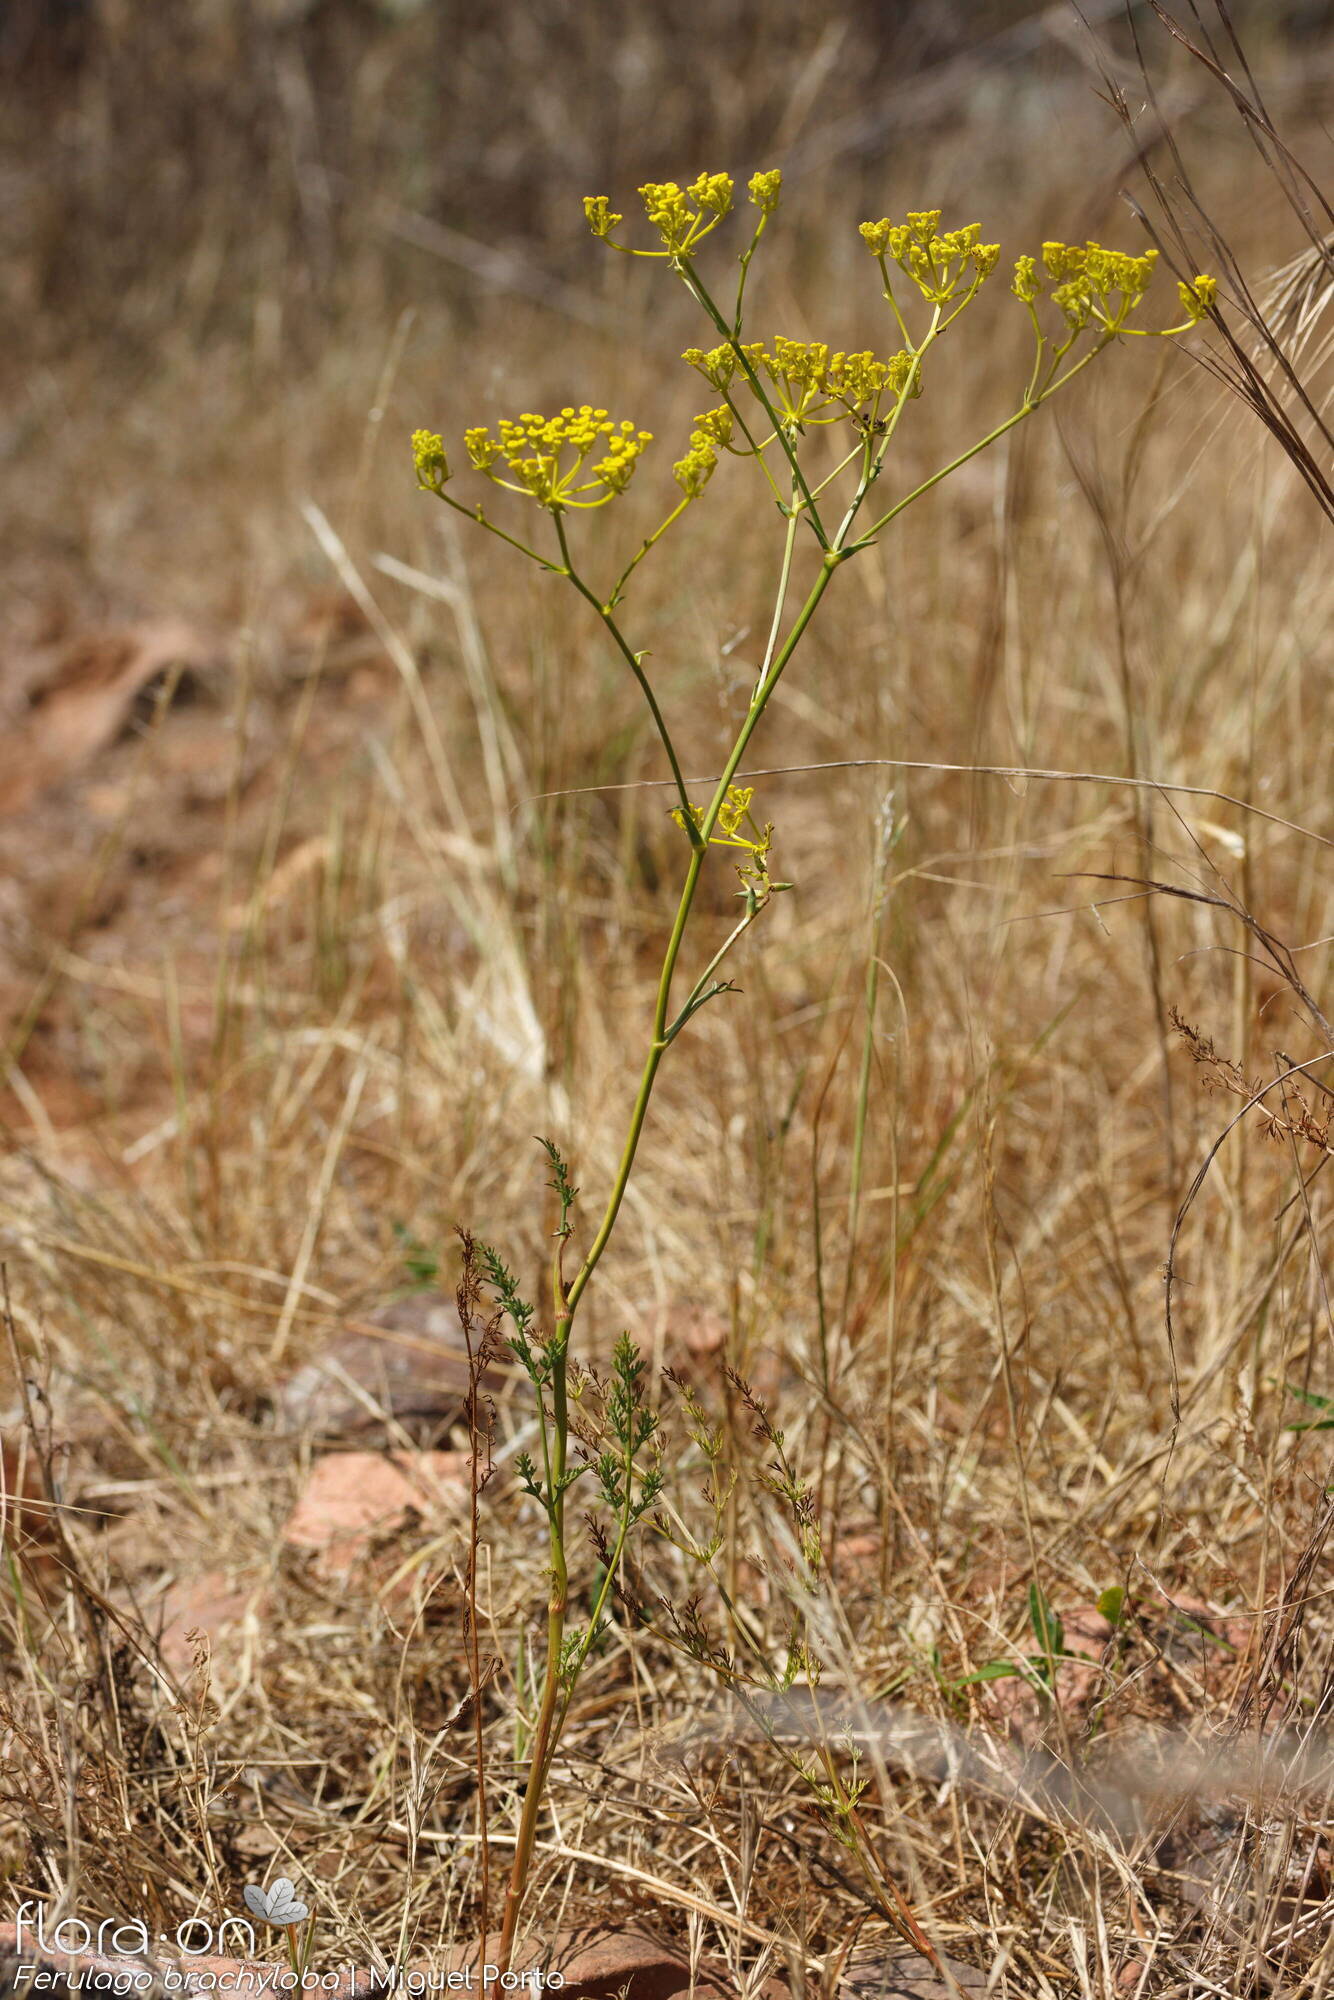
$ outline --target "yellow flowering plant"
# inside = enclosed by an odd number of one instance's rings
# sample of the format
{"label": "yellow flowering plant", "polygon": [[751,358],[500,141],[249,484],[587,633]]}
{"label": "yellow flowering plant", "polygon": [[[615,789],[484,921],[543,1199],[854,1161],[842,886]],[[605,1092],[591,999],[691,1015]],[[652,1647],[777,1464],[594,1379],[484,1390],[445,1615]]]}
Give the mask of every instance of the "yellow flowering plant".
{"label": "yellow flowering plant", "polygon": [[[672,473],[677,496],[610,582],[595,586],[577,560],[571,533],[577,515],[615,502],[651,459],[651,434],[595,405],[568,406],[552,417],[528,413],[464,431],[464,458],[512,506],[546,517],[525,534],[492,518],[484,503],[459,497],[441,435],[419,429],[411,442],[420,487],[568,584],[595,615],[645,698],[675,792],[683,869],[675,913],[663,950],[654,1011],[618,1170],[582,1259],[569,1269],[576,1192],[563,1158],[547,1140],[561,1212],[549,1279],[549,1317],[523,1298],[516,1277],[493,1251],[483,1251],[486,1271],[510,1326],[510,1345],[534,1385],[542,1444],[540,1463],[519,1459],[518,1475],[546,1520],[550,1559],[547,1645],[496,1965],[503,1974],[511,1963],[545,1790],[579,1675],[607,1611],[629,1534],[644,1518],[664,1529],[656,1420],[647,1405],[639,1356],[628,1334],[616,1349],[613,1392],[603,1400],[603,1450],[570,1464],[571,1406],[585,1378],[571,1372],[570,1341],[580,1306],[617,1226],[663,1059],[698,1010],[733,989],[722,967],[773,897],[790,886],[770,874],[773,827],[752,817],[753,790],[739,779],[753,737],[837,574],[882,537],[898,515],[1061,392],[1123,338],[1174,339],[1217,310],[1212,278],[1178,286],[1181,320],[1163,327],[1138,324],[1157,256],[1051,241],[1016,260],[1009,288],[1032,322],[1033,364],[1011,413],[907,491],[890,491],[891,454],[908,406],[930,387],[939,343],[993,279],[1002,253],[975,222],[944,229],[938,208],[862,223],[859,233],[876,271],[893,330],[884,350],[849,351],[818,340],[748,338],[744,315],[751,264],[781,200],[779,171],[756,172],[746,190],[754,220],[739,252],[731,312],[723,311],[706,282],[697,254],[735,212],[735,183],[727,173],[703,173],[687,186],[650,182],[640,189],[649,243],[622,240],[623,217],[602,194],[584,200],[590,232],[614,252],[663,262],[704,314],[711,345],[689,347],[683,358],[718,400],[696,419]],[[690,799],[671,729],[622,610],[630,581],[729,458],[748,462],[784,521],[777,587],[762,662],[721,772],[706,803]],[[843,1785],[831,1756],[819,1771],[794,1760],[835,1832],[853,1851],[889,1922],[929,1957],[932,1949],[868,1843],[856,1811],[857,1787]],[[591,1479],[612,1522],[591,1615],[580,1629],[569,1628],[566,1499],[581,1478]],[[699,887],[712,849],[729,852],[740,880],[740,917],[693,978],[681,971]],[[750,1707],[756,1688],[779,1693],[814,1666],[798,1641],[769,1680],[748,1677],[701,1639],[700,1648]],[[788,1480],[807,1583],[819,1566],[819,1533],[794,1474]],[[716,1546],[683,1543],[668,1536],[711,1573]],[[832,457],[820,432],[845,431]]]}

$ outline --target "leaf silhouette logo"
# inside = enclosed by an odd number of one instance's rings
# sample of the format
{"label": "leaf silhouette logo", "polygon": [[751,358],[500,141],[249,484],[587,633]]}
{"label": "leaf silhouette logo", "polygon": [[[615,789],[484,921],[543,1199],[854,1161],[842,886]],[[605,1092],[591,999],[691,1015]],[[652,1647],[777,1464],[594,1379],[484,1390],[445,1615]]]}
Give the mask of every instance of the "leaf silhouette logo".
{"label": "leaf silhouette logo", "polygon": [[243,1891],[246,1906],[254,1916],[275,1926],[288,1927],[302,1922],[309,1914],[308,1906],[296,1899],[294,1885],[288,1877],[278,1877],[267,1892],[257,1884],[248,1884]]}

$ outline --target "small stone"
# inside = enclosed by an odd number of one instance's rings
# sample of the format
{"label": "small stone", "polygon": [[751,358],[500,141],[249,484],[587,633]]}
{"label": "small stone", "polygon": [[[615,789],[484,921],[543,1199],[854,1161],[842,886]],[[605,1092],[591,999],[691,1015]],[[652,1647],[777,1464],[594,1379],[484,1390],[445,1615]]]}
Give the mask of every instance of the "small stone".
{"label": "small stone", "polygon": [[187,1634],[197,1630],[209,1640],[211,1652],[216,1653],[223,1638],[242,1622],[251,1606],[259,1601],[259,1591],[238,1588],[221,1572],[209,1571],[192,1578],[181,1579],[169,1587],[157,1607],[162,1621],[159,1648],[164,1662],[180,1675],[188,1672],[194,1663],[194,1649]]}
{"label": "small stone", "polygon": [[346,1576],[369,1554],[376,1540],[401,1531],[413,1513],[430,1515],[446,1508],[467,1506],[470,1488],[469,1460],[467,1453],[447,1451],[398,1452],[385,1456],[369,1452],[332,1453],[316,1462],[282,1534],[287,1546],[311,1553],[317,1572],[328,1580]]}
{"label": "small stone", "polygon": [[984,1995],[988,1987],[985,1974],[947,1955],[941,1957],[945,1977],[919,1954],[897,1950],[859,1961],[846,1970],[839,1991],[848,2000],[960,2000],[960,1996]]}
{"label": "small stone", "polygon": [[[280,1393],[280,1408],[293,1427],[327,1437],[363,1437],[390,1422],[417,1444],[432,1443],[463,1415],[469,1380],[467,1353],[454,1301],[438,1291],[415,1294],[348,1322],[324,1353],[293,1374]],[[482,1388],[493,1396],[506,1378],[506,1366],[498,1361],[484,1374]]]}

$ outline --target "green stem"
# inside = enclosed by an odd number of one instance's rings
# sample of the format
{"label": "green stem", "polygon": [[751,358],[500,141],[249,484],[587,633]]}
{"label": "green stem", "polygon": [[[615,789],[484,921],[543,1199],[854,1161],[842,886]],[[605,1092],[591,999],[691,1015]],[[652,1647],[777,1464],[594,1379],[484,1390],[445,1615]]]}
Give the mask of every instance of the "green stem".
{"label": "green stem", "polygon": [[617,1538],[599,1590],[592,1606],[584,1638],[567,1672],[564,1699],[560,1704],[555,1730],[555,1740],[559,1740],[578,1681],[599,1629],[601,1619],[625,1550],[632,1524],[633,1490],[633,1453],[627,1452],[622,1462],[626,1498],[624,1509],[618,1520]]}
{"label": "green stem", "polygon": [[[758,464],[780,509],[786,511],[786,503],[764,455],[771,438],[762,445],[758,443],[746,420],[745,414],[728,389],[723,389],[721,393],[749,448],[749,454]],[[734,451],[735,456],[741,457],[747,455]]]}
{"label": "green stem", "polygon": [[606,611],[611,612],[619,601],[630,578],[637,567],[661,538],[682,514],[690,503],[690,498],[686,495],[652,534],[644,540],[639,549],[618,578],[606,602]]}
{"label": "green stem", "polygon": [[877,442],[873,453],[869,451],[863,473],[834,538],[834,548],[842,549],[871,486],[879,476],[903,413],[911,397],[914,383],[921,384],[921,362],[942,330],[940,322],[941,313],[938,305],[934,311],[930,325],[920,344],[911,348],[912,369],[897,396],[894,407]]}
{"label": "green stem", "polygon": [[773,616],[762,665],[756,682],[756,693],[763,682],[773,658],[789,586],[797,526],[796,491],[794,485],[792,506],[788,511],[786,535]]}
{"label": "green stem", "polygon": [[740,273],[736,297],[733,328],[734,337],[739,338],[742,323],[744,294],[750,265],[766,227],[768,216],[761,212],[751,242],[739,259]]}
{"label": "green stem", "polygon": [[547,559],[525,543],[497,526],[486,517],[481,506],[469,508],[445,492],[429,488],[436,491],[436,495],[444,504],[528,557],[542,568],[550,570],[552,566]]}
{"label": "green stem", "polygon": [[[626,1502],[611,1559],[587,1631],[562,1675],[569,1590],[565,1530],[569,1426],[568,1351],[575,1314],[615,1229],[630,1181],[662,1057],[703,997],[713,972],[758,912],[751,908],[714,955],[674,1020],[671,1015],[672,988],[713,831],[758,724],[838,567],[870,542],[903,510],[1005,434],[1080,373],[1114,335],[1101,337],[1078,363],[1058,373],[1073,338],[1055,351],[1046,381],[1041,380],[1042,347],[1028,393],[1019,410],[892,506],[856,541],[848,541],[858,512],[874,483],[925,352],[942,331],[940,307],[913,356],[914,372],[903,387],[883,440],[874,451],[867,445],[861,479],[833,544],[829,542],[795,450],[739,341],[740,326],[728,327],[683,252],[675,266],[736,357],[752,391],[771,421],[792,472],[792,504],[778,499],[789,521],[778,595],[764,660],[748,709],[707,808],[696,826],[673,744],[642,666],[612,616],[616,599],[636,564],[681,511],[680,507],[644,545],[604,604],[574,570],[559,508],[552,510],[566,577],[594,608],[639,682],[666,752],[692,848],[658,982],[650,1042],[615,1178],[598,1230],[572,1283],[565,1285],[562,1261],[566,1231],[551,1265],[554,1330],[548,1345],[550,1409],[541,1408],[550,1558],[546,1667],[497,1956],[501,1975],[510,1970],[547,1782],[580,1670],[585,1663],[632,1525],[632,1465],[626,1461]],[[821,568],[781,647],[775,652],[790,576],[798,517],[807,517],[824,550]],[[883,1868],[849,1798],[835,1785],[834,1808],[858,1831],[857,1853],[872,1881],[882,1878],[895,1903],[885,1911],[929,1958],[935,1955]],[[873,963],[867,970],[867,1038],[859,1087],[859,1118],[849,1223],[850,1246],[855,1241],[876,992]],[[543,559],[498,529],[490,529],[542,564]],[[898,315],[886,272],[886,295]]]}
{"label": "green stem", "polygon": [[565,1553],[564,1508],[568,1431],[567,1371],[569,1312],[560,1313],[552,1340],[551,1414],[549,1458],[548,1510],[551,1569],[545,1674],[514,1857],[506,1892],[497,1960],[501,1975],[510,1969],[519,1918],[528,1883],[540,1811],[558,1738],[558,1711],[561,1686],[560,1668],[568,1600],[568,1573]]}
{"label": "green stem", "polygon": [[859,439],[858,443],[814,489],[817,498],[860,456],[865,456],[867,451],[867,439]]}
{"label": "green stem", "polygon": [[905,347],[911,352],[915,352],[913,341],[897,300],[890,277],[886,257],[883,252],[878,252],[877,261],[882,276],[883,294],[892,311]]}
{"label": "green stem", "polygon": [[673,1041],[702,1003],[702,998],[709,981],[724,959],[756,919],[768,901],[767,893],[762,900],[757,900],[755,904],[734,927],[700,974],[677,1015],[666,1031],[667,1043]]}
{"label": "green stem", "polygon": [[679,761],[663,715],[639,658],[622,633],[611,609],[616,594],[605,604],[574,569],[560,512],[554,511],[553,516],[564,565],[562,573],[596,612],[639,683],[667,757],[681,804],[683,821],[693,845],[699,841],[689,808],[689,798]]}
{"label": "green stem", "polygon": [[1046,385],[1037,399],[1026,403],[990,432],[899,500],[852,545],[853,549],[864,546],[882,531],[901,512],[1036,411],[1042,403],[1069,383],[1091,362],[1107,343],[1104,341],[1094,346],[1062,376]]}
{"label": "green stem", "polygon": [[759,684],[699,829],[702,844],[692,853],[661,972],[654,1018],[653,1037],[644,1065],[627,1136],[613,1188],[599,1229],[566,1298],[571,1319],[613,1232],[628,1185],[662,1056],[669,1045],[668,1024],[671,987],[699,882],[707,843],[733,780],[776,685],[801,640],[834,573],[847,554],[827,551],[814,585],[766,676]]}

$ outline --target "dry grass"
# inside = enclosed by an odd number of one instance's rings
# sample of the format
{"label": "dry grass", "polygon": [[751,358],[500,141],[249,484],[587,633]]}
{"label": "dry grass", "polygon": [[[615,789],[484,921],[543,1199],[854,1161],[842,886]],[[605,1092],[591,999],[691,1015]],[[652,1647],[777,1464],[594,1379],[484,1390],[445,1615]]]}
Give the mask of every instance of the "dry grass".
{"label": "dry grass", "polygon": [[[411,481],[405,436],[591,394],[674,439],[695,407],[674,355],[696,332],[684,310],[583,246],[573,196],[663,171],[769,163],[772,133],[807,171],[765,278],[774,323],[855,346],[877,337],[855,221],[932,198],[977,215],[1014,251],[1053,229],[1123,240],[1124,140],[1053,20],[1020,60],[973,29],[932,49],[928,8],[882,50],[871,13],[756,46],[753,88],[699,92],[690,25],[526,9],[512,55],[460,9],[462,136],[421,151],[422,109],[394,97],[454,9],[375,27],[333,8],[266,25],[254,72],[277,80],[190,148],[153,127],[163,245],[114,229],[82,156],[9,157],[28,202],[4,512],[10,576],[6,701],[48,641],[148,615],[188,620],[199,659],[101,755],[4,822],[3,983],[12,1030],[0,1218],[29,1422],[6,1363],[16,1459],[47,1450],[61,1508],[25,1501],[2,1603],[8,1887],[167,1929],[282,1861],[318,1886],[319,1956],[425,1955],[477,1929],[475,1823],[458,1516],[411,1523],[345,1588],[281,1542],[314,1446],[279,1398],[289,1374],[409,1280],[399,1229],[456,1272],[456,1220],[535,1272],[550,1223],[534,1131],[559,1139],[592,1206],[615,1167],[676,853],[635,689],[555,587],[450,532]],[[672,1054],[623,1224],[581,1324],[593,1357],[626,1325],[721,1413],[740,1472],[731,1562],[750,1637],[778,1657],[791,1613],[783,1534],[722,1361],[757,1380],[821,1504],[827,1563],[811,1616],[829,1705],[854,1704],[873,1824],[931,1934],[1010,1996],[1332,1991],[1329,1790],[1318,1757],[1334,1669],[1326,1568],[1328,1452],[1286,1384],[1332,1395],[1321,1068],[1301,1085],[1310,1114],[1236,1126],[1176,1243],[1175,1353],[1165,1341],[1163,1263],[1189,1181],[1240,1102],[1171,1027],[1172,1008],[1260,1084],[1329,1045],[1246,925],[1215,901],[1143,896],[1096,877],[1145,877],[1236,903],[1292,951],[1306,991],[1329,1010],[1332,599],[1324,526],[1289,466],[1198,367],[1126,351],[1072,404],[943,489],[848,573],[762,740],[762,803],[797,893],[775,905],[737,971],[745,995],[708,1010]],[[788,1770],[697,1665],[624,1616],[589,1674],[558,1766],[531,1924],[646,1915],[735,1971],[784,1970],[808,1994],[866,1911]],[[709,774],[752,676],[776,546],[735,479],[719,481],[637,603],[662,696],[684,714],[689,770]],[[483,1707],[496,1851],[503,1852],[543,1581],[533,1524],[506,1470],[527,1416],[506,1387],[482,1526],[480,1648],[500,1662]],[[1164,46],[1165,86],[1243,267],[1261,278],[1303,248],[1229,118]],[[1008,406],[1024,350],[1001,300],[949,396],[923,399],[904,450],[923,470]],[[965,1676],[1032,1647],[1027,1594],[1035,1581],[1074,1631],[1102,1591],[1125,1587],[1126,1616],[1046,1703]],[[209,1572],[251,1599],[203,1678],[164,1668],[153,1640],[177,1580]],[[1330,42],[1269,40],[1252,46],[1291,141],[1316,164]],[[489,285],[368,222],[387,203],[484,241],[490,186],[518,188]],[[112,158],[135,142],[128,82],[106,55],[47,87]],[[902,140],[866,131],[867,85],[934,60],[937,91]],[[1305,1757],[1285,1785],[1241,1755],[1280,1726]],[[608,133],[586,108],[608,46],[623,95]],[[679,1408],[664,1389],[686,1509],[703,1507]],[[249,115],[262,135],[251,221],[234,185]],[[638,1588],[684,1600],[690,1579],[651,1551]],[[851,1166],[866,1038],[870,1088],[860,1189]],[[727,31],[748,47],[763,17],[738,7]],[[562,292],[523,276],[528,245]]]}

